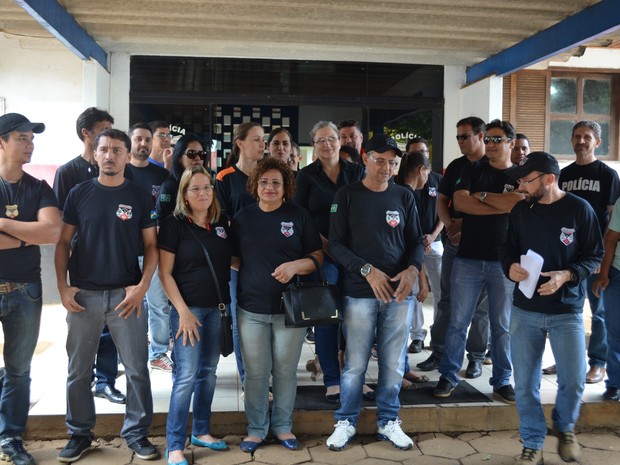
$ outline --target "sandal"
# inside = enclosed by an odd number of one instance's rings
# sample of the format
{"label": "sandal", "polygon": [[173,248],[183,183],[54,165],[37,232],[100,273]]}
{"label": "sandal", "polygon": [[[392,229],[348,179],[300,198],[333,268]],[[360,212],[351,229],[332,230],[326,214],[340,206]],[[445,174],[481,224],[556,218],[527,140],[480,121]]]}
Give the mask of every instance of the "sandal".
{"label": "sandal", "polygon": [[403,378],[408,381],[412,383],[425,383],[430,381],[428,377],[425,375],[420,374],[420,375],[417,374],[413,372],[409,372],[404,374]]}

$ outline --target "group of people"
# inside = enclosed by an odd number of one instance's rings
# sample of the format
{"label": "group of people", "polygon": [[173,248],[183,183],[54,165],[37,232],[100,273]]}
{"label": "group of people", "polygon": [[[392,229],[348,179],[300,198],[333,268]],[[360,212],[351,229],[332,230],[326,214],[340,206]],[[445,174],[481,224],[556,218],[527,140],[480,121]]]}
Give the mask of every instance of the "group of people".
{"label": "group of people", "polygon": [[[28,412],[30,364],[37,340],[41,309],[40,244],[57,244],[54,258],[60,295],[67,312],[67,425],[71,438],[57,458],[62,462],[76,462],[91,446],[96,417],[93,395],[127,405],[121,436],[139,458],[149,460],[159,455],[147,437],[153,411],[149,367],[174,374],[166,428],[166,463],[186,465],[187,421],[192,404],[191,444],[216,450],[228,449],[226,442],[210,433],[210,418],[220,351],[221,311],[232,314],[234,349],[244,394],[248,431],[239,448],[253,454],[271,435],[288,450],[300,448],[291,420],[296,396],[296,373],[306,329],[285,327],[281,293],[296,276],[314,280],[317,259],[328,281],[342,289],[342,326],[316,326],[316,352],[323,371],[327,401],[339,403],[334,433],[325,441],[330,450],[342,450],[354,437],[364,397],[377,401],[377,436],[406,451],[414,443],[401,427],[398,392],[405,386],[429,380],[409,368],[407,352],[421,352],[425,340],[421,303],[432,289],[434,312],[429,359],[417,365],[423,371],[439,370],[441,376],[433,391],[438,398],[449,397],[458,384],[463,358],[468,351],[467,377],[478,377],[488,356],[494,365],[490,383],[499,399],[517,405],[523,448],[518,464],[541,463],[546,426],[539,395],[542,355],[548,335],[556,360],[559,390],[552,419],[561,457],[568,462],[580,456],[574,432],[586,376],[583,307],[586,292],[613,308],[620,292],[620,216],[618,175],[593,156],[602,136],[597,122],[577,122],[571,135],[578,161],[561,172],[556,158],[544,152],[529,153],[529,142],[507,122],[469,117],[457,122],[457,139],[462,156],[448,165],[443,177],[430,170],[428,141],[412,138],[404,154],[391,136],[376,134],[366,142],[356,121],[318,122],[310,131],[315,161],[298,170],[300,152],[287,129],[277,128],[266,139],[261,124],[250,122],[236,126],[229,166],[212,177],[209,146],[196,134],[183,135],[173,147],[166,122],[136,123],[127,133],[112,128],[113,118],[105,111],[90,107],[78,117],[76,128],[85,151],[57,171],[53,189],[22,171],[34,150],[33,137],[46,127],[14,113],[0,117],[0,173],[6,212],[0,212],[0,298],[5,339],[5,382],[0,409],[0,444],[3,456],[18,465],[34,464],[21,439]],[[617,400],[620,386],[619,319],[602,317],[609,341],[607,399]],[[522,284],[532,271],[520,259],[531,249],[545,259],[531,293]],[[369,356],[375,346],[380,373],[376,392],[364,385]],[[120,358],[126,370],[126,397],[114,385]]]}

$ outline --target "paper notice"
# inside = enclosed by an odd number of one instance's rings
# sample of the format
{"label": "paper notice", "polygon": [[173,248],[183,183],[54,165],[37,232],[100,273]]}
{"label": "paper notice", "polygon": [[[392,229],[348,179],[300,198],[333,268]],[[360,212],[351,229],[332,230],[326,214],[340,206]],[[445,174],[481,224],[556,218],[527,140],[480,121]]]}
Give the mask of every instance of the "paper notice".
{"label": "paper notice", "polygon": [[529,249],[525,255],[521,255],[520,266],[528,271],[529,275],[527,279],[519,283],[519,290],[529,299],[531,299],[535,291],[544,261],[543,257],[537,253]]}

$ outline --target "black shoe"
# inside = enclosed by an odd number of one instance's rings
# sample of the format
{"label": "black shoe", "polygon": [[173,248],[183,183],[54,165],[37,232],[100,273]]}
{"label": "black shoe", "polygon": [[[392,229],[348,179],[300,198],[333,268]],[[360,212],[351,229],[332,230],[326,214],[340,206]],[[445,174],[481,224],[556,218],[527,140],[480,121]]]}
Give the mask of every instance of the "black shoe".
{"label": "black shoe", "polygon": [[306,343],[313,344],[315,344],[315,334],[312,327],[308,327],[306,331],[306,334],[304,339]]}
{"label": "black shoe", "polygon": [[421,340],[413,340],[409,346],[408,348],[408,352],[411,353],[419,353],[423,350],[424,346],[424,342]]}
{"label": "black shoe", "polygon": [[71,463],[79,460],[86,451],[90,449],[92,440],[90,436],[84,436],[72,435],[66,446],[61,450],[58,456],[58,461],[66,463]]}
{"label": "black shoe", "polygon": [[468,364],[466,371],[466,378],[472,379],[480,377],[482,373],[482,365],[481,361],[471,360]]}
{"label": "black shoe", "polygon": [[451,395],[455,388],[446,378],[440,377],[439,381],[433,390],[433,396],[440,398],[447,398]]}
{"label": "black shoe", "polygon": [[430,371],[437,370],[440,364],[441,358],[433,353],[433,354],[430,355],[428,359],[424,361],[417,364],[416,366],[422,371]]}
{"label": "black shoe", "polygon": [[149,460],[157,458],[158,454],[157,450],[154,446],[146,437],[143,437],[127,446],[134,451],[136,456],[141,459],[145,460]]}
{"label": "black shoe", "polygon": [[106,386],[102,389],[95,389],[94,394],[95,397],[104,398],[113,403],[122,404],[126,404],[126,396],[124,395],[118,390],[112,386],[108,385],[104,385]]}
{"label": "black shoe", "polygon": [[603,395],[603,399],[607,401],[618,401],[620,400],[620,396],[618,388],[612,387],[607,387]]}
{"label": "black shoe", "polygon": [[0,459],[7,462],[13,462],[14,465],[35,465],[35,459],[24,449],[22,441],[18,439],[13,439],[1,446]]}
{"label": "black shoe", "polygon": [[515,392],[513,388],[510,384],[508,384],[493,390],[493,392],[499,396],[504,402],[511,404],[515,404]]}

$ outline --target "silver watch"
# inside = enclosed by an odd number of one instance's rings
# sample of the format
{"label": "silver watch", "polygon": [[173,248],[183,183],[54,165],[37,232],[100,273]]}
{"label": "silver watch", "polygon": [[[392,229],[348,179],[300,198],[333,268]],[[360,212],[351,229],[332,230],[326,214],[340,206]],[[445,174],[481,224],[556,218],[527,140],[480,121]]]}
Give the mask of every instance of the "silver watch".
{"label": "silver watch", "polygon": [[367,277],[371,271],[372,267],[372,265],[368,263],[367,263],[360,269],[360,273],[363,278]]}

